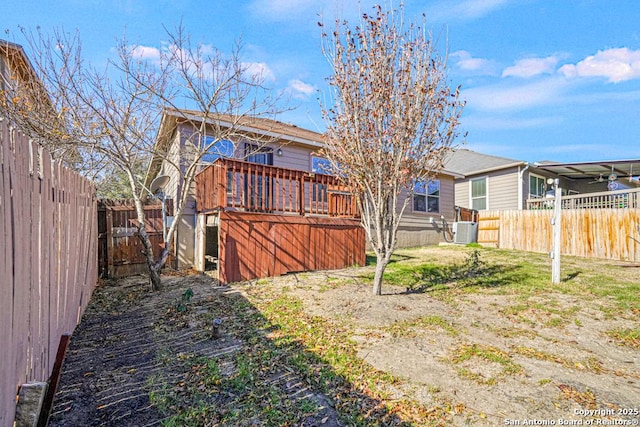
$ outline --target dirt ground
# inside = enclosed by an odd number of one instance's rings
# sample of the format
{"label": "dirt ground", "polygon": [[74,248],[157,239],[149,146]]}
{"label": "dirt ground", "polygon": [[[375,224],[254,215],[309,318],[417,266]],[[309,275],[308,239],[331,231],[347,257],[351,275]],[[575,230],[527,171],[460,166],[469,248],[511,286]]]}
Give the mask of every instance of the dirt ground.
{"label": "dirt ground", "polygon": [[[455,294],[454,298],[437,298],[429,293],[407,293],[405,288],[385,284],[383,297],[371,297],[371,283],[362,278],[372,267],[325,272],[301,273],[226,288],[205,276],[165,277],[165,291],[150,295],[144,278],[127,279],[99,287],[71,341],[50,425],[157,425],[166,417],[149,399],[149,390],[157,385],[152,379],[187,375],[181,371],[168,372],[158,355],[188,353],[218,358],[233,352],[250,351],[230,320],[221,339],[211,339],[210,318],[225,318],[225,299],[251,298],[252,286],[267,286],[276,294],[288,294],[301,300],[306,314],[339,323],[350,330],[361,360],[400,379],[390,389],[390,400],[408,398],[426,405],[453,405],[461,410],[452,411],[451,425],[608,425],[618,419],[636,426],[640,407],[640,353],[637,348],[618,345],[606,331],[640,328],[637,313],[612,316],[601,308],[610,303],[569,293],[541,292],[525,299],[514,293],[494,291]],[[188,287],[194,290],[193,313],[208,314],[185,319],[167,314]],[[299,425],[340,425],[337,415],[328,403]],[[639,281],[640,268],[620,268],[620,278]],[[577,267],[596,270],[602,261],[574,260]],[[460,252],[425,248],[438,251],[437,257],[460,258]],[[315,390],[307,389],[317,402],[330,401]]]}
{"label": "dirt ground", "polygon": [[[353,279],[353,269],[340,272],[305,274],[301,277],[282,277],[272,282],[304,301],[306,311],[314,315],[346,322],[353,329],[361,358],[379,369],[404,379],[397,391],[397,397],[410,396],[428,405],[443,401],[464,405],[465,410],[452,420],[455,425],[526,425],[525,420],[581,425],[589,420],[606,425],[607,421],[620,420],[636,425],[640,419],[640,353],[637,348],[617,345],[605,332],[618,329],[639,329],[638,311],[611,317],[601,309],[608,301],[550,292],[522,300],[519,295],[499,292],[459,293],[450,299],[435,298],[426,293],[407,293],[405,288],[385,285],[383,297],[371,298],[371,284]],[[578,271],[612,266],[611,262],[573,258],[572,269]],[[616,270],[616,277],[635,283],[640,282],[640,268],[625,266]],[[446,320],[446,326],[420,325],[416,320],[426,315]],[[459,251],[425,248],[425,252],[436,251],[439,257],[459,259],[463,256]],[[497,363],[490,356],[501,351],[511,364]],[[606,417],[590,411],[607,410]],[[490,349],[489,356],[483,356],[482,349]],[[455,358],[462,353],[474,356]],[[399,334],[393,331],[403,324]]]}
{"label": "dirt ground", "polygon": [[[217,280],[203,274],[187,273],[179,276],[163,276],[163,289],[159,292],[149,292],[148,278],[137,276],[101,283],[96,289],[79,325],[73,333],[64,363],[59,386],[55,396],[49,426],[150,426],[166,424],[180,408],[174,407],[162,408],[150,398],[154,395],[164,396],[167,392],[188,395],[190,386],[194,385],[202,392],[213,396],[211,402],[203,402],[213,407],[234,406],[239,397],[228,391],[208,393],[203,384],[189,384],[196,381],[192,371],[199,366],[191,362],[202,358],[218,360],[224,376],[234,375],[238,370],[229,356],[252,352],[256,347],[243,338],[254,336],[257,331],[246,332],[248,324],[243,317],[255,311],[236,288],[217,285]],[[337,413],[331,407],[326,397],[304,384],[290,371],[276,366],[267,379],[270,389],[276,389],[280,395],[294,400],[303,398],[314,402],[317,410],[303,416],[298,423],[302,426],[322,425],[328,427],[339,425]],[[255,419],[243,419],[241,413],[237,421],[219,423],[212,420],[203,425],[253,426],[265,424]],[[213,319],[219,319],[224,323],[214,332]],[[247,393],[253,392],[256,384],[247,384]],[[183,298],[187,290],[193,295],[186,302]],[[177,308],[182,301],[186,305],[184,313]],[[239,311],[246,306],[246,313]],[[170,425],[184,425],[174,422]]]}

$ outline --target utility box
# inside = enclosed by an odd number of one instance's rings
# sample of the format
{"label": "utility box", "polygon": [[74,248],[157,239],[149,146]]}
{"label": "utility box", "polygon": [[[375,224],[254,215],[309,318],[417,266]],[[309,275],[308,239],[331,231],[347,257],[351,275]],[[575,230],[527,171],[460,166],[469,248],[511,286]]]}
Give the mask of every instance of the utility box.
{"label": "utility box", "polygon": [[478,223],[469,221],[461,221],[453,223],[453,239],[455,244],[461,244],[476,243],[478,234]]}

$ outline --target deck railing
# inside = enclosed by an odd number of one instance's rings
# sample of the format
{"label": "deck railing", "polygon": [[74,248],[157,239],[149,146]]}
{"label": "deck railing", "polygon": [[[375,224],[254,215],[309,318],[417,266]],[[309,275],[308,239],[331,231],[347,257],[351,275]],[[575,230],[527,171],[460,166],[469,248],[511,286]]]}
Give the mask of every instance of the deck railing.
{"label": "deck railing", "polygon": [[229,209],[241,211],[271,213],[284,213],[304,215],[324,215],[333,217],[354,218],[359,217],[356,196],[334,176],[246,162],[232,159],[219,159],[208,166],[196,176],[196,208],[198,212],[203,213]]}
{"label": "deck railing", "polygon": [[[619,209],[640,208],[640,188],[638,189],[629,189],[583,194],[562,196],[562,209],[601,209],[608,208]],[[527,200],[527,206],[529,210],[546,209],[552,209],[554,205],[554,197],[550,198],[536,198]]]}

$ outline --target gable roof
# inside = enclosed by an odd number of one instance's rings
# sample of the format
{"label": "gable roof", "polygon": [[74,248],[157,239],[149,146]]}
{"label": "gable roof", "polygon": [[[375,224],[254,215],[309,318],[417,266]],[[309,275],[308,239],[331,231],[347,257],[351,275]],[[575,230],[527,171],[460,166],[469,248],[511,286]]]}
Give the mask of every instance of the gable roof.
{"label": "gable roof", "polygon": [[[321,133],[302,128],[295,125],[267,118],[244,116],[239,117],[226,114],[209,114],[207,122],[225,127],[234,127],[240,132],[251,133],[317,148],[322,148],[325,143],[325,135]],[[195,110],[166,108],[163,113],[156,139],[154,154],[148,168],[145,179],[145,187],[149,188],[150,184],[160,171],[163,161],[162,156],[155,154],[167,152],[172,141],[173,135],[180,123],[202,123],[202,112]],[[439,173],[462,179],[464,175],[446,166]]]}
{"label": "gable roof", "polygon": [[525,161],[490,155],[477,152],[467,149],[457,149],[448,154],[445,159],[445,169],[456,173],[465,176],[480,174],[508,168],[526,165]]}
{"label": "gable roof", "polygon": [[28,95],[33,104],[55,111],[54,104],[42,81],[38,76],[36,71],[21,45],[2,39],[0,39],[0,59],[4,57],[4,61],[0,61],[0,90],[7,89],[6,84],[8,79],[15,79],[20,84],[29,89],[28,93],[34,93]]}
{"label": "gable roof", "polygon": [[[294,125],[270,119],[246,116],[234,116],[226,114],[209,114],[206,119],[208,123],[223,127],[234,128],[238,131],[286,141],[316,148],[324,147],[324,135],[320,133],[298,127]],[[162,156],[156,153],[166,153],[172,141],[173,136],[179,124],[184,123],[202,123],[203,113],[195,110],[166,108],[163,112],[161,121],[156,138],[153,157],[149,165],[145,179],[145,185],[148,189],[151,182],[158,174],[162,165]]]}
{"label": "gable roof", "polygon": [[[38,77],[32,64],[21,45],[1,39],[0,40],[0,56],[5,58],[8,70],[2,70],[0,67],[0,73],[8,71],[10,74],[3,76],[6,78],[16,78],[25,83],[33,83],[42,86],[42,82]],[[0,88],[4,83],[0,79]]]}

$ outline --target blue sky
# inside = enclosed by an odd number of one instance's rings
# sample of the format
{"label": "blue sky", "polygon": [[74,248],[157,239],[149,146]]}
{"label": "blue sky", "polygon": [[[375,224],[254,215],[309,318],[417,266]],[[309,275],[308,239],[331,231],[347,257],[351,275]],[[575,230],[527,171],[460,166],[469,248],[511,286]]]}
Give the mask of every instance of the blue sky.
{"label": "blue sky", "polygon": [[[415,21],[424,12],[442,50],[448,50],[448,74],[452,85],[461,85],[463,98],[467,100],[461,130],[468,133],[465,147],[486,153],[530,161],[580,161],[640,158],[640,4],[635,0],[405,0],[405,16]],[[26,0],[0,1],[0,37],[23,44],[18,27],[34,28],[39,25],[45,32],[56,26],[69,31],[79,30],[86,58],[98,65],[112,55],[116,39],[126,34],[129,42],[158,49],[167,38],[164,27],[174,28],[181,20],[194,41],[212,45],[228,53],[236,39],[242,38],[244,45],[243,59],[261,69],[270,86],[289,95],[295,110],[284,114],[282,120],[317,131],[324,129],[318,101],[326,90],[326,80],[331,71],[320,50],[319,13],[327,24],[339,16],[355,23],[361,11],[369,11],[375,1],[362,0],[359,7],[354,0],[113,0],[59,0],[55,2]]]}

